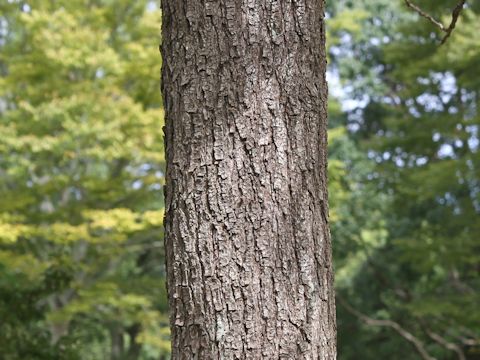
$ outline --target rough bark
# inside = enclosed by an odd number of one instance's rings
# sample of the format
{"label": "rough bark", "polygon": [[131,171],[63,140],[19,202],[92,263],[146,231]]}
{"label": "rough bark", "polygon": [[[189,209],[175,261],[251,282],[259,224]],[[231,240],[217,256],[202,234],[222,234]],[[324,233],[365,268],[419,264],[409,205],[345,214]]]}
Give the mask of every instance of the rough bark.
{"label": "rough bark", "polygon": [[167,266],[167,281],[171,318],[173,359],[335,359],[336,326],[328,215],[326,175],[326,108],[327,100],[324,16],[324,2],[319,0],[163,0],[163,60],[162,83],[166,115],[165,137],[167,157],[165,239]]}

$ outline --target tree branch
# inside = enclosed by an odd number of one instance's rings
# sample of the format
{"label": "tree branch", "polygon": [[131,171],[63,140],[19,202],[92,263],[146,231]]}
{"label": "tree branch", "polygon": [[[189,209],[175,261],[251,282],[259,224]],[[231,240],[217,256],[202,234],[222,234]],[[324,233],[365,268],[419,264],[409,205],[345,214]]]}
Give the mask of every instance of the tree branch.
{"label": "tree branch", "polygon": [[440,30],[445,31],[445,28],[443,24],[432,16],[426,12],[424,11],[416,5],[410,2],[412,1],[409,0],[404,0],[407,6],[416,12],[421,16],[425,18],[440,29]]}
{"label": "tree branch", "polygon": [[430,331],[431,330],[426,330],[427,335],[433,340],[445,348],[454,352],[457,353],[458,357],[459,360],[466,360],[465,354],[464,353],[460,346],[457,345],[448,341],[444,338],[438,334]]}
{"label": "tree branch", "polygon": [[404,0],[406,5],[410,8],[416,12],[421,16],[425,18],[437,27],[442,31],[446,33],[445,34],[441,41],[443,45],[450,36],[456,25],[459,16],[467,0],[460,0],[457,4],[452,11],[452,18],[450,23],[448,27],[445,27],[442,23],[413,3],[409,0]]}
{"label": "tree branch", "polygon": [[423,343],[416,337],[411,333],[405,329],[399,324],[393,321],[389,320],[380,320],[371,318],[361,313],[349,305],[342,297],[337,294],[337,300],[348,312],[357,317],[361,320],[367,325],[384,327],[390,327],[406,340],[413,344],[413,345],[417,351],[424,360],[435,360],[437,359],[429,355],[425,348]]}
{"label": "tree branch", "polygon": [[440,44],[444,44],[451,34],[456,25],[458,18],[460,14],[463,9],[463,7],[466,2],[466,0],[460,0],[455,7],[452,12],[452,18],[451,22],[449,26],[446,30],[446,34],[442,40]]}

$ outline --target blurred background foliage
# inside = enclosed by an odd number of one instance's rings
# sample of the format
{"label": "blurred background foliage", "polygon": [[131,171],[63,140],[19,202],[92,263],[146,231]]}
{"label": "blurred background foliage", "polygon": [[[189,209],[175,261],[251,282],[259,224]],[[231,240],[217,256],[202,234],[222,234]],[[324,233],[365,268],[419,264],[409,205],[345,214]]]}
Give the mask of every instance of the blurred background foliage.
{"label": "blurred background foliage", "polygon": [[163,113],[159,85],[161,63],[158,51],[161,15],[159,10],[145,1],[117,0],[86,1],[82,0],[41,0],[1,1],[0,10],[0,113],[0,312],[0,359],[158,359],[169,354],[167,309],[164,282],[162,225],[163,213]]}
{"label": "blurred background foliage", "polygon": [[[338,305],[339,359],[480,359],[480,156],[479,151],[480,101],[480,2],[468,1],[454,32],[445,45],[439,46],[442,35],[428,22],[406,8],[403,1],[380,0],[330,1],[329,12],[329,44],[331,85],[330,126],[330,187]],[[448,25],[455,0],[417,0],[417,4]]]}
{"label": "blurred background foliage", "polygon": [[[157,3],[144,0],[3,0],[0,5],[0,359],[83,359],[169,359],[169,335],[163,261],[163,114],[159,86],[161,61],[158,51],[161,15]],[[402,0],[333,0],[329,2],[327,16],[330,92],[330,158],[329,163],[331,222],[335,256],[340,359],[480,359],[480,158],[479,154],[480,28],[480,2],[469,1],[450,40],[439,47],[441,36],[432,25],[405,8]],[[422,7],[447,23],[455,0],[417,0]]]}

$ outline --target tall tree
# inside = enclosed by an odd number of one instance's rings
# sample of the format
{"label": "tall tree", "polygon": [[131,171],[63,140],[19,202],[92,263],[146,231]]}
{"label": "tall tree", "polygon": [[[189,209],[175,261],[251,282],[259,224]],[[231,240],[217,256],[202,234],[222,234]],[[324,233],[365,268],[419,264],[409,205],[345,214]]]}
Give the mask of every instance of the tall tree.
{"label": "tall tree", "polygon": [[204,2],[165,0],[163,4],[163,88],[166,117],[165,135],[167,164],[166,214],[165,218],[167,274],[174,359],[260,358],[335,359],[335,312],[328,214],[326,176],[326,117],[327,89],[325,78],[326,61],[323,1],[240,1],[226,0]]}

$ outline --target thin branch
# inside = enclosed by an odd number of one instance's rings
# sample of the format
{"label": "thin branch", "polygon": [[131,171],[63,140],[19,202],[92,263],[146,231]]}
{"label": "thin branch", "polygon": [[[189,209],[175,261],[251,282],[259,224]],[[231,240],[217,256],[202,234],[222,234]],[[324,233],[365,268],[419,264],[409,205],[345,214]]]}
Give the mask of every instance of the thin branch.
{"label": "thin branch", "polygon": [[452,12],[452,18],[451,22],[449,26],[446,30],[446,34],[442,40],[440,44],[444,44],[451,34],[456,25],[458,18],[460,14],[463,9],[464,5],[466,2],[466,0],[460,0],[455,7]]}
{"label": "thin branch", "polygon": [[460,336],[456,336],[461,342],[463,345],[468,346],[476,346],[480,345],[480,340],[467,338],[467,337]]}
{"label": "thin branch", "polygon": [[404,0],[407,6],[412,9],[420,15],[428,20],[436,26],[441,30],[444,31],[446,30],[443,24],[432,16],[426,12],[424,11],[416,5],[410,2],[412,1],[409,0]]}
{"label": "thin branch", "polygon": [[454,29],[458,20],[458,18],[467,0],[460,0],[457,4],[452,11],[452,18],[449,26],[445,27],[442,23],[413,3],[409,0],[404,0],[406,5],[410,8],[416,12],[421,16],[425,18],[437,27],[442,31],[446,33],[445,34],[441,41],[441,44],[444,44],[450,36]]}
{"label": "thin branch", "polygon": [[463,345],[470,346],[476,346],[480,345],[480,338],[477,338],[477,334],[466,327],[465,326],[461,326],[457,329],[464,334],[465,334],[465,336],[461,335],[457,335],[455,334],[451,336],[453,336],[460,340]]}
{"label": "thin branch", "polygon": [[427,335],[436,342],[445,348],[454,352],[457,353],[458,357],[459,360],[466,360],[465,354],[464,353],[460,346],[454,343],[452,343],[448,341],[444,338],[438,334],[430,331],[431,330],[426,330]]}
{"label": "thin branch", "polygon": [[446,331],[447,335],[456,339],[460,342],[460,347],[467,346],[476,346],[480,345],[480,339],[475,332],[468,328],[464,326],[456,324],[455,322],[450,319],[446,320],[445,318],[441,317],[440,318],[444,323],[443,325],[447,327]]}
{"label": "thin branch", "polygon": [[337,299],[339,302],[348,312],[357,317],[361,320],[367,325],[384,327],[390,327],[406,340],[413,344],[413,345],[417,351],[424,360],[435,360],[437,359],[429,355],[425,348],[424,344],[416,337],[411,333],[405,329],[399,324],[393,321],[389,320],[380,320],[371,318],[361,313],[352,307],[341,297],[337,295]]}

